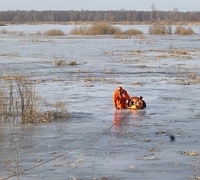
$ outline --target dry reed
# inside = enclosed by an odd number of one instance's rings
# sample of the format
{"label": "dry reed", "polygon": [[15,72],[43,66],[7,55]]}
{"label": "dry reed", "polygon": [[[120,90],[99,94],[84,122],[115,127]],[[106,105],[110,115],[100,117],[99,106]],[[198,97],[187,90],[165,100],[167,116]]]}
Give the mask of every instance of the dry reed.
{"label": "dry reed", "polygon": [[49,122],[55,120],[61,119],[65,119],[69,118],[69,114],[64,106],[64,104],[59,101],[60,106],[53,106],[53,109],[47,111],[44,107],[44,101],[41,97],[36,95],[34,84],[24,76],[17,75],[11,76],[13,75],[11,75],[7,76],[1,77],[0,82],[0,95],[1,99],[0,104],[0,123],[20,123],[25,124],[43,122]]}

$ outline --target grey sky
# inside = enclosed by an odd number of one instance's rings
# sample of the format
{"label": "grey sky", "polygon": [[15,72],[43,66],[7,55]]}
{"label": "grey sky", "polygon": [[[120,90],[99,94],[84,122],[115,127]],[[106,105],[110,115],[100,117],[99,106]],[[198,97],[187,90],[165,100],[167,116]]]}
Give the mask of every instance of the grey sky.
{"label": "grey sky", "polygon": [[11,10],[82,10],[80,9],[87,10],[119,10],[123,9],[128,10],[138,10],[136,11],[144,10],[151,11],[151,9],[153,3],[157,10],[162,10],[166,11],[175,9],[176,8],[180,11],[200,11],[200,0],[0,0],[0,11]]}

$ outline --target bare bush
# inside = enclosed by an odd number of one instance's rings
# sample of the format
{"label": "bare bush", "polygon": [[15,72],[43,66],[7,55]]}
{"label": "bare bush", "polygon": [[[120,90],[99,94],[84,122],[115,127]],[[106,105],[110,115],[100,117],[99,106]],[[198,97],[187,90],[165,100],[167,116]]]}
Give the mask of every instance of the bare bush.
{"label": "bare bush", "polygon": [[[1,99],[0,104],[0,122],[3,123],[20,123],[25,124],[32,123],[45,122],[49,122],[53,120],[56,120],[58,117],[63,118],[69,118],[69,113],[68,115],[67,109],[64,108],[64,105],[55,107],[52,109],[47,111],[44,107],[45,107],[45,103],[43,99],[39,96],[37,96],[35,91],[34,84],[29,80],[26,77],[18,75],[13,76],[9,75],[11,76],[7,76],[1,77],[0,82],[0,95]],[[48,115],[47,117],[47,112],[51,112]]]}
{"label": "bare bush", "polygon": [[181,26],[176,26],[176,28],[174,32],[174,34],[186,35],[190,35],[195,33],[194,32],[190,27],[186,28]]}
{"label": "bare bush", "polygon": [[86,35],[88,30],[88,27],[84,26],[77,27],[77,26],[71,30],[70,33],[72,35]]}
{"label": "bare bush", "polygon": [[144,33],[142,31],[132,28],[133,29],[129,29],[123,32],[123,33],[131,36],[134,35],[141,35]]}
{"label": "bare bush", "polygon": [[84,26],[76,27],[70,31],[70,34],[75,35],[112,35],[116,33],[122,31],[119,28],[115,27],[112,26],[105,23],[99,23],[97,24],[96,24],[92,26],[88,27],[89,26]]}
{"label": "bare bush", "polygon": [[64,36],[65,35],[63,31],[58,29],[50,29],[52,30],[48,30],[43,33],[45,37],[46,36]]}
{"label": "bare bush", "polygon": [[133,29],[124,30],[126,31],[120,31],[122,30],[115,32],[116,33],[112,36],[115,38],[122,39],[127,39],[133,37],[131,36],[136,36],[144,34],[142,32],[142,31],[132,28]]}
{"label": "bare bush", "polygon": [[111,26],[112,25],[108,25],[103,23],[99,23],[99,24],[94,25],[90,28],[88,30],[89,36],[90,34],[93,35],[112,35],[117,33],[121,31],[120,28]]}
{"label": "bare bush", "polygon": [[172,29],[171,26],[162,25],[158,25],[154,24],[156,25],[151,25],[149,28],[149,34],[157,35],[170,34],[172,33]]}

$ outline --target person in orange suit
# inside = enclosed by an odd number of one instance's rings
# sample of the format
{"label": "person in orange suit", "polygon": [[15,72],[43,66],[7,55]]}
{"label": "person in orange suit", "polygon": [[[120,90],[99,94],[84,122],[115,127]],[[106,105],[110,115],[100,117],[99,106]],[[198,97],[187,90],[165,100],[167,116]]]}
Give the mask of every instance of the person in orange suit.
{"label": "person in orange suit", "polygon": [[120,86],[118,86],[114,91],[112,96],[112,100],[113,104],[116,109],[122,109],[126,108],[126,104],[129,102],[130,98],[130,97],[126,90],[124,89]]}

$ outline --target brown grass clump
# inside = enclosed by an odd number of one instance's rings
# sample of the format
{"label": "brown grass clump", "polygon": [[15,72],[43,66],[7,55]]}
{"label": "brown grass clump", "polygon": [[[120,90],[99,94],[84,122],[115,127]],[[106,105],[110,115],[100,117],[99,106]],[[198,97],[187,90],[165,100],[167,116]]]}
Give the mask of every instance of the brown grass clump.
{"label": "brown grass clump", "polygon": [[57,66],[64,66],[68,65],[73,66],[78,65],[76,61],[74,60],[67,62],[68,61],[64,60],[63,56],[62,58],[60,58],[56,56],[54,56],[54,65]]}
{"label": "brown grass clump", "polygon": [[65,66],[66,64],[66,62],[64,60],[54,59],[54,62],[55,66]]}
{"label": "brown grass clump", "polygon": [[169,51],[171,55],[176,57],[177,56],[184,56],[188,55],[189,57],[190,53],[189,52],[183,49],[172,49]]}
{"label": "brown grass clump", "polygon": [[73,35],[112,35],[122,30],[118,29],[120,28],[114,27],[105,23],[100,23],[89,27],[88,26],[84,26],[76,27],[75,28],[71,30],[70,34]]}
{"label": "brown grass clump", "polygon": [[73,66],[77,65],[77,62],[75,61],[71,61],[67,63],[68,65]]}
{"label": "brown grass clump", "polygon": [[123,33],[131,36],[134,35],[141,35],[144,33],[142,31],[132,28],[133,29],[129,29],[123,32]]}
{"label": "brown grass clump", "polygon": [[174,48],[170,48],[169,53],[168,52],[167,56],[170,57],[181,59],[187,59],[187,60],[192,58],[192,53],[191,55],[190,51],[183,49]]}
{"label": "brown grass clump", "polygon": [[119,28],[111,26],[112,25],[102,24],[98,24],[93,26],[88,30],[89,34],[94,35],[112,35],[116,33],[121,31]]}
{"label": "brown grass clump", "polygon": [[143,35],[143,32],[139,30],[132,28],[133,29],[129,29],[125,31],[121,31],[121,30],[116,32],[113,36],[114,36],[114,38],[126,39],[131,38],[134,34],[134,36]]}
{"label": "brown grass clump", "polygon": [[180,26],[176,26],[176,28],[174,32],[174,34],[186,35],[190,35],[195,33],[194,32],[190,27],[188,28],[187,28]]}
{"label": "brown grass clump", "polygon": [[151,25],[149,28],[149,34],[156,35],[171,34],[172,33],[172,29],[171,26],[162,25],[158,25],[154,24],[156,25]]}
{"label": "brown grass clump", "polygon": [[76,27],[71,30],[70,33],[72,35],[86,35],[87,33],[87,29],[89,29],[85,26],[79,26],[81,27]]}
{"label": "brown grass clump", "polygon": [[58,29],[50,29],[52,30],[48,30],[43,33],[45,37],[46,36],[64,36],[65,35],[64,32]]}
{"label": "brown grass clump", "polygon": [[41,97],[36,95],[36,92],[33,84],[32,81],[28,80],[26,77],[18,75],[13,75],[15,76],[9,75],[11,76],[7,76],[1,77],[0,82],[0,95],[1,99],[0,104],[0,123],[20,123],[25,124],[34,123],[47,122],[54,121],[60,119],[65,119],[69,118],[69,115],[66,108],[65,108],[63,103],[59,103],[59,106],[53,106],[53,109],[47,111],[44,107],[45,107],[45,101]]}
{"label": "brown grass clump", "polygon": [[61,57],[54,56],[54,65],[57,66],[65,66],[66,64],[66,62],[63,57],[59,58]]}
{"label": "brown grass clump", "polygon": [[81,26],[73,28],[70,33],[72,35],[113,35],[115,39],[116,38],[119,38],[124,39],[131,38],[131,36],[136,35],[142,35],[143,33],[139,30],[135,29],[131,29],[124,31],[123,32],[120,28],[109,25],[105,23],[97,23],[97,24],[90,26]]}

